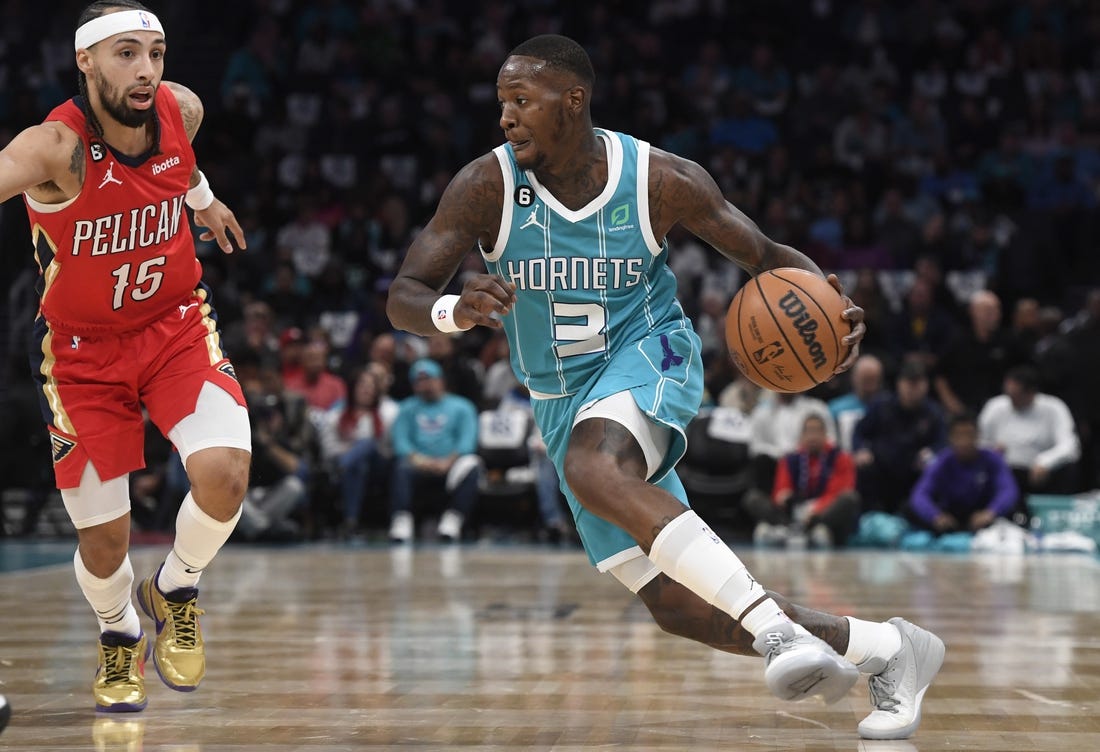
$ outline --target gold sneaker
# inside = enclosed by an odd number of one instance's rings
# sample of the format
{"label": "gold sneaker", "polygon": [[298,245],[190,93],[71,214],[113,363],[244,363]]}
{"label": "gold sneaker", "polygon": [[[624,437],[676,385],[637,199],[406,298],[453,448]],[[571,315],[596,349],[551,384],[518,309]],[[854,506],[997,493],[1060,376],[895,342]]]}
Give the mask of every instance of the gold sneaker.
{"label": "gold sneaker", "polygon": [[156,585],[159,569],[141,583],[137,591],[137,600],[145,614],[156,623],[156,639],[153,651],[154,664],[161,679],[169,687],[178,691],[192,691],[197,688],[205,673],[204,644],[198,618],[204,612],[196,606],[198,590],[194,588],[179,589],[165,596]]}
{"label": "gold sneaker", "polygon": [[99,664],[93,686],[93,692],[97,710],[105,712],[135,712],[144,709],[147,703],[144,678],[144,666],[149,653],[148,641],[144,633],[134,642],[132,637],[112,632],[106,632],[101,635],[99,643]]}

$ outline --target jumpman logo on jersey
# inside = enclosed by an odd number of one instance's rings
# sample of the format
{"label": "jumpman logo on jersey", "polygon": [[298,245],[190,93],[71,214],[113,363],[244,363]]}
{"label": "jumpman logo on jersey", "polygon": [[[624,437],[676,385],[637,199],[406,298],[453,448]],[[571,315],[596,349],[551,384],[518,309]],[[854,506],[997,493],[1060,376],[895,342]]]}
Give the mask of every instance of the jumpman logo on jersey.
{"label": "jumpman logo on jersey", "polygon": [[545,231],[546,230],[546,226],[538,221],[537,216],[540,205],[536,203],[527,219],[520,227],[521,230],[533,225]]}
{"label": "jumpman logo on jersey", "polygon": [[660,340],[663,351],[663,356],[661,366],[662,373],[663,372],[674,366],[679,366],[683,361],[683,357],[676,354],[670,347],[667,335],[661,334]]}
{"label": "jumpman logo on jersey", "polygon": [[114,177],[113,174],[114,161],[110,162],[105,175],[101,183],[99,184],[98,188],[101,189],[108,183],[114,183],[119,185],[123,184],[121,180]]}
{"label": "jumpman logo on jersey", "polygon": [[181,319],[183,319],[185,315],[187,310],[192,307],[195,307],[199,304],[196,302],[185,305],[180,305],[178,306],[180,313]]}

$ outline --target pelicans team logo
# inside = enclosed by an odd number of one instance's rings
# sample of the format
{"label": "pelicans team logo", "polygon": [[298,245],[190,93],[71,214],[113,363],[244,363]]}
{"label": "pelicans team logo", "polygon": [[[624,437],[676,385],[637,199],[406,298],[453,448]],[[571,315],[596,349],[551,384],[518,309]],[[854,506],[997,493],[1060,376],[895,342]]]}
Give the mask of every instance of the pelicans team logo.
{"label": "pelicans team logo", "polygon": [[66,457],[76,446],[76,442],[72,440],[51,432],[50,437],[52,452],[52,460],[54,464],[58,463]]}
{"label": "pelicans team logo", "polygon": [[237,380],[235,370],[231,362],[226,361],[217,367],[217,370],[234,379]]}

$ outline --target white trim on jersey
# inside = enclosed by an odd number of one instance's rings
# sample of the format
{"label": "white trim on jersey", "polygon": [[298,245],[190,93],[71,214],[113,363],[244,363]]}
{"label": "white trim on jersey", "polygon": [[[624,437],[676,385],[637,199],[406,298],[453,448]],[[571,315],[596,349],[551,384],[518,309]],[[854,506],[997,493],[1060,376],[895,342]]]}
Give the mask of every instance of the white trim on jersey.
{"label": "white trim on jersey", "polygon": [[570,210],[562,204],[544,187],[540,184],[532,171],[526,171],[525,175],[534,187],[536,195],[540,198],[562,218],[572,223],[582,221],[601,209],[609,202],[616,192],[622,173],[624,157],[621,141],[616,136],[601,129],[596,129],[598,137],[604,140],[608,163],[608,179],[603,191],[585,206],[578,210]]}
{"label": "white trim on jersey", "polygon": [[38,201],[26,194],[24,194],[25,199],[30,208],[39,213],[57,213],[67,208],[75,202],[80,197],[80,192],[77,195],[59,204],[45,204]]}
{"label": "white trim on jersey", "polygon": [[490,253],[486,253],[483,247],[481,251],[486,261],[498,261],[503,253],[509,238],[512,223],[515,186],[515,182],[510,158],[507,151],[507,146],[502,144],[493,150],[501,168],[504,187],[501,217],[499,230]]}
{"label": "white trim on jersey", "polygon": [[638,150],[637,167],[637,188],[636,192],[641,235],[652,255],[657,256],[664,250],[663,243],[658,241],[654,235],[651,223],[648,188],[650,157],[650,143],[635,138]]}

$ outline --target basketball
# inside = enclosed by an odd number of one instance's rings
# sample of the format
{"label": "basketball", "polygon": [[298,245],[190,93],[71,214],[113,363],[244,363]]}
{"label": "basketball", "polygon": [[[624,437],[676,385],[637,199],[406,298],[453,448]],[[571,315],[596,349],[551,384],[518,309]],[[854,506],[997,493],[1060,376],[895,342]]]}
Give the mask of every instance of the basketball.
{"label": "basketball", "polygon": [[761,273],[742,287],[732,300],[726,316],[726,341],[732,359],[742,373],[755,384],[775,392],[796,393],[806,391],[828,379],[847,354],[842,338],[851,332],[851,324],[841,316],[846,307],[842,298],[825,279],[811,272],[794,268],[780,268]]}

